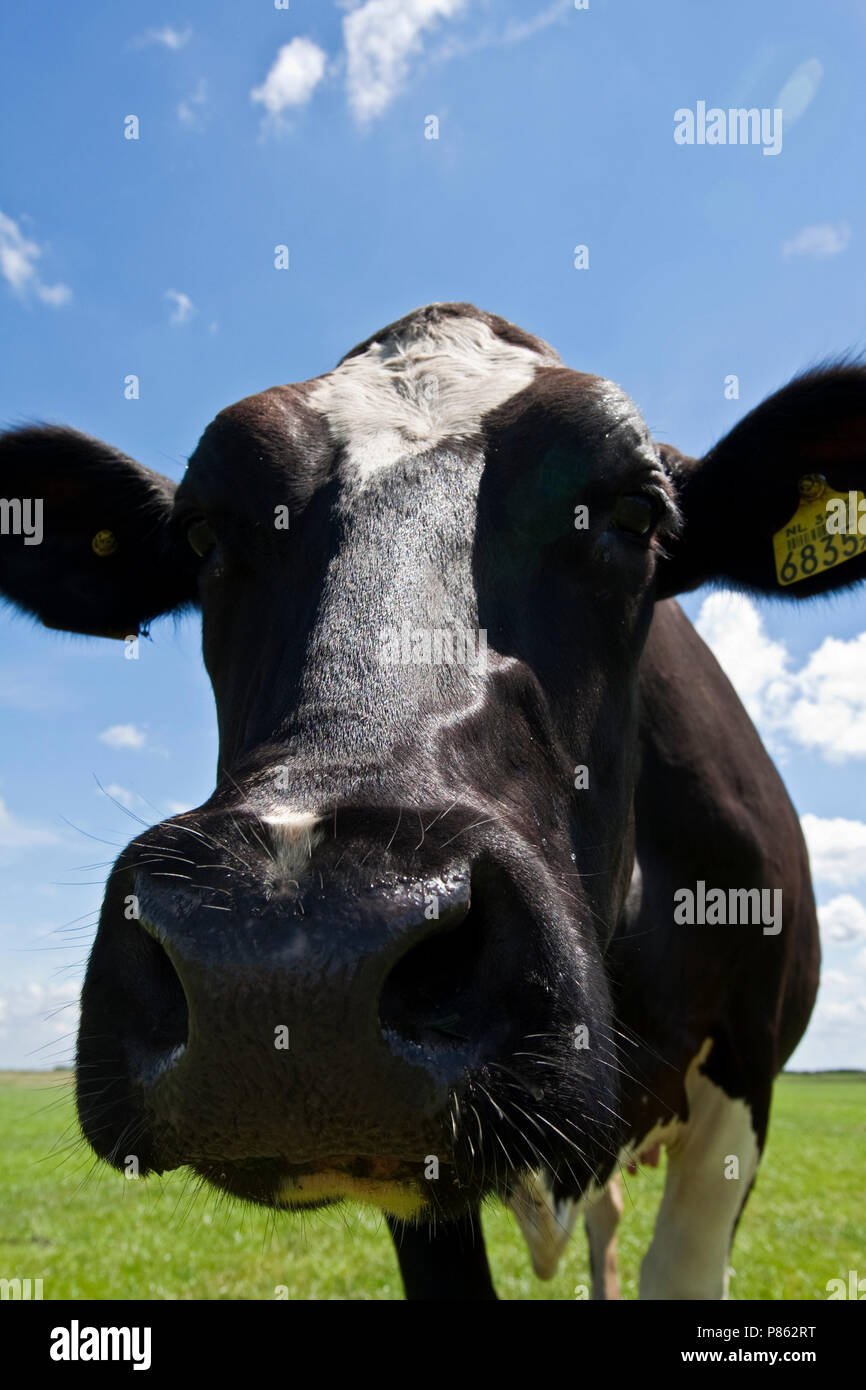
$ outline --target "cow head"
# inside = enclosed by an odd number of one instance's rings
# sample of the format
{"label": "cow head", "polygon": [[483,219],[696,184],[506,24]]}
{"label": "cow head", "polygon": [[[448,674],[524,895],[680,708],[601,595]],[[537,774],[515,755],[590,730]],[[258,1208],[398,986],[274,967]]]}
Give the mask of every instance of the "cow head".
{"label": "cow head", "polygon": [[221,740],[216,790],[202,806],[135,837],[112,869],[84,987],[77,1060],[81,1126],[96,1152],[119,1167],[134,1152],[144,1172],[188,1165],[225,1191],[275,1206],[304,1208],[353,1196],[408,1219],[459,1214],[489,1191],[510,1198],[529,1171],[550,1169],[562,1191],[578,1194],[617,1148],[617,1037],[604,974],[604,951],[631,891],[640,658],[656,600],[711,580],[797,598],[863,578],[866,560],[856,541],[848,559],[780,589],[771,538],[797,508],[800,479],[819,472],[839,489],[862,485],[866,432],[866,373],[854,366],[811,373],[763,404],[700,461],[655,444],[633,402],[612,382],[567,369],[545,343],[464,304],[421,309],[357,348],[329,375],[300,385],[275,387],[224,410],[206,430],[178,487],[105,445],[64,428],[23,428],[0,439],[0,486],[6,497],[43,499],[43,543],[2,538],[0,589],[51,628],[122,638],[163,613],[194,604],[202,611],[204,659],[214,688]]}

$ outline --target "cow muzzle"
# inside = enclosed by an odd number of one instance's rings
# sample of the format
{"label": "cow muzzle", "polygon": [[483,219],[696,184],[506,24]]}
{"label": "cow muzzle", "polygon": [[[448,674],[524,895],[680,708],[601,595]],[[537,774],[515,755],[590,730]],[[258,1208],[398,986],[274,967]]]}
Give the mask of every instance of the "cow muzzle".
{"label": "cow muzzle", "polygon": [[508,1046],[514,1002],[501,987],[501,954],[493,919],[472,903],[470,866],[460,862],[422,881],[311,874],[303,890],[296,880],[269,894],[217,871],[184,873],[178,862],[161,862],[140,842],[135,857],[113,874],[83,991],[78,1073],[79,1114],[85,1135],[97,1152],[117,1166],[144,1172],[189,1165],[212,1182],[240,1196],[274,1205],[306,1206],[348,1197],[371,1201],[398,1216],[408,1216],[426,1201],[434,1175],[440,1199],[451,1179],[455,1099],[467,1074]]}

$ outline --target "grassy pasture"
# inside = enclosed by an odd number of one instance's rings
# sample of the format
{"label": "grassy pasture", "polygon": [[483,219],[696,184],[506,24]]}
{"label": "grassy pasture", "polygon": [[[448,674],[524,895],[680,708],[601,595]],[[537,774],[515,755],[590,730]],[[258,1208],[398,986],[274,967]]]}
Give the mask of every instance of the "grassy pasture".
{"label": "grassy pasture", "polygon": [[[299,1218],[247,1208],[196,1188],[185,1174],[132,1182],[91,1161],[77,1138],[70,1073],[0,1073],[0,1277],[43,1278],[44,1299],[274,1299],[276,1286],[286,1286],[291,1299],[398,1299],[403,1291],[390,1239],[380,1215],[354,1206]],[[855,1269],[866,1276],[866,1216],[864,1212],[864,1161],[866,1157],[866,1073],[783,1076],[777,1084],[769,1145],[733,1250],[731,1297],[738,1300],[825,1299],[827,1281]],[[574,1299],[577,1288],[590,1282],[586,1246],[579,1229],[553,1281],[536,1281],[513,1217],[492,1206],[483,1219],[497,1289],[502,1299]],[[663,1182],[662,1166],[626,1178],[626,1211],[620,1233],[620,1264],[624,1297],[636,1298],[639,1261],[648,1244]]]}

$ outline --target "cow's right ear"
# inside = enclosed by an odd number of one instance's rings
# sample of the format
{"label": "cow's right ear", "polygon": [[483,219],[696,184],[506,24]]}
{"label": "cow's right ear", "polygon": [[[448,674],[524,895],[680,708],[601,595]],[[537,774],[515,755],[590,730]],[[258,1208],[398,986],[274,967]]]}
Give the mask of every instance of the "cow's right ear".
{"label": "cow's right ear", "polygon": [[[866,579],[866,521],[860,510],[866,489],[866,366],[842,365],[814,370],[798,378],[757,406],[701,459],[689,458],[666,444],[658,450],[675,491],[683,522],[680,534],[670,542],[658,564],[658,596],[669,597],[711,582],[753,593],[795,600],[828,593]],[[845,511],[845,524],[840,530],[839,508]]]}
{"label": "cow's right ear", "polygon": [[138,632],[144,622],[196,599],[195,556],[170,527],[175,485],[171,480],[142,466],[106,444],[72,430],[58,427],[28,427],[0,435],[0,595],[50,628],[121,639]]}

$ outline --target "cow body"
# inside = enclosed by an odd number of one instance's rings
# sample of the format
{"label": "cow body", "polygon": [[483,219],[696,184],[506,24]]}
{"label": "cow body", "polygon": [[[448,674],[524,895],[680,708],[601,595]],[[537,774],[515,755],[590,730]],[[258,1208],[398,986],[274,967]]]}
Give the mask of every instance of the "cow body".
{"label": "cow body", "polygon": [[[666,1190],[652,1245],[641,1269],[641,1296],[666,1299],[720,1298],[727,1294],[728,1257],[733,1230],[755,1177],[767,1133],[772,1083],[804,1032],[817,994],[820,959],[817,920],[806,849],[799,820],[773,763],[725,674],[675,601],[657,604],[641,664],[640,761],[635,793],[635,871],[633,887],[605,956],[619,1038],[611,1064],[619,1070],[620,1148],[603,1164],[582,1200],[574,1203],[549,1173],[527,1184],[512,1202],[541,1278],[553,1275],[578,1213],[584,1211],[590,1247],[594,1298],[620,1297],[614,1246],[623,1204],[617,1174],[667,1153]],[[676,926],[669,908],[678,887],[711,874],[714,887],[781,888],[786,916],[773,948],[753,924]],[[411,1278],[418,1262],[425,1280],[429,1253],[403,1244]],[[477,1296],[484,1296],[490,1276],[478,1252]],[[733,1158],[737,1175],[720,1179]]]}
{"label": "cow body", "polygon": [[[617,1016],[624,1031],[622,1096],[630,1152],[644,1155],[662,1135],[668,1149],[667,1190],[656,1239],[642,1271],[643,1291],[662,1297],[719,1297],[726,1286],[726,1265],[732,1227],[750,1187],[766,1137],[772,1082],[805,1031],[817,990],[819,967],[818,929],[805,845],[795,810],[741,703],[713,657],[675,603],[658,604],[642,664],[641,770],[635,794],[637,858],[641,888],[627,908],[607,956]],[[703,879],[719,888],[781,888],[785,917],[778,935],[767,935],[755,924],[677,926],[668,909],[677,888]],[[737,1158],[738,1176],[718,1181],[729,1154]],[[676,1220],[692,1225],[676,1246]]]}
{"label": "cow body", "polygon": [[[47,625],[100,636],[126,636],[160,613],[197,604],[220,725],[217,789],[203,806],[136,836],[114,865],[83,991],[77,1092],[83,1132],[98,1154],[120,1167],[131,1150],[144,1172],[184,1166],[237,1197],[295,1211],[355,1198],[385,1210],[410,1298],[495,1297],[480,1230],[479,1204],[493,1194],[513,1206],[540,1276],[551,1274],[579,1210],[586,1214],[596,1297],[616,1297],[617,1170],[668,1153],[665,1195],[640,1282],[645,1298],[723,1297],[730,1241],[765,1143],[772,1082],[804,1031],[818,986],[817,922],[797,814],[734,691],[672,597],[712,580],[797,600],[863,579],[866,559],[857,542],[780,589],[771,539],[794,513],[804,486],[862,486],[866,445],[864,370],[849,365],[806,375],[764,403],[701,460],[654,442],[632,401],[612,383],[566,369],[548,344],[468,305],[431,305],[365,341],[324,378],[255,395],[222,412],[204,434],[180,487],[72,430],[27,429],[0,438],[5,493],[44,495],[46,543],[38,557],[8,537],[0,554],[0,590]],[[732,905],[691,924],[674,910],[683,893]]]}

